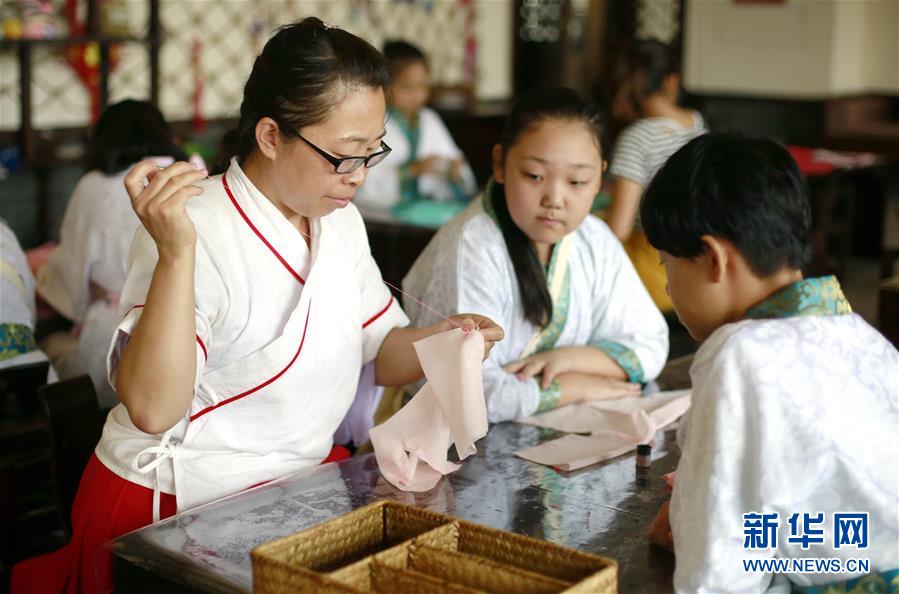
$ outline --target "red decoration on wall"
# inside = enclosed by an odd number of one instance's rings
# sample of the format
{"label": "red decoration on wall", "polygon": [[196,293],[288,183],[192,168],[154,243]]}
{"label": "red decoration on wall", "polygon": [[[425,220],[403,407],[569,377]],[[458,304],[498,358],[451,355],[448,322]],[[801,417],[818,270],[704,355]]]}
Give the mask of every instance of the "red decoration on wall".
{"label": "red decoration on wall", "polygon": [[[65,56],[67,62],[87,90],[91,101],[91,121],[96,122],[100,113],[100,98],[99,94],[100,82],[100,48],[98,42],[68,46]],[[87,34],[86,23],[79,21],[77,13],[79,0],[66,0],[65,7],[65,15],[71,37],[81,37]],[[111,45],[109,53],[109,73],[113,71],[119,60],[119,45]]]}

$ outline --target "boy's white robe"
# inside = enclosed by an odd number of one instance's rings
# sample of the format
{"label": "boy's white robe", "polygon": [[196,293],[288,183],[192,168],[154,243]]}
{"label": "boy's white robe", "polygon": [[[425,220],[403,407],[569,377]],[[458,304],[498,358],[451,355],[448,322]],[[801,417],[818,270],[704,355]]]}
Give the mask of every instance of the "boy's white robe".
{"label": "boy's white robe", "polygon": [[[899,359],[896,349],[855,313],[741,321],[718,328],[702,345],[691,368],[693,403],[677,436],[682,449],[671,505],[670,516],[677,557],[675,580],[676,592],[762,592],[772,584],[773,574],[745,572],[741,561],[756,558],[870,558],[872,572],[899,568],[899,402]],[[833,548],[833,512],[869,511],[869,549],[849,547]],[[743,513],[779,513],[778,548],[767,550],[744,550]],[[825,512],[825,543],[803,550],[799,544],[788,543],[790,514]],[[801,586],[847,580],[853,574],[791,574],[788,579]],[[783,574],[773,581],[784,582]]]}

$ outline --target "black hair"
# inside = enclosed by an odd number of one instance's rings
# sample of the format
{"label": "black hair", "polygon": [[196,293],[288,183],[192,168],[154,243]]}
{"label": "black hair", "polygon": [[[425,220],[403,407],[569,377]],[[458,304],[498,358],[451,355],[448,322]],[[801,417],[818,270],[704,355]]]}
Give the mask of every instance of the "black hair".
{"label": "black hair", "polygon": [[[557,120],[583,123],[594,136],[598,149],[601,153],[600,141],[602,132],[598,106],[585,101],[573,88],[536,88],[523,94],[514,104],[504,123],[501,140],[504,159],[523,133],[548,120]],[[509,212],[503,186],[495,183],[490,200],[514,267],[526,318],[537,326],[543,327],[552,320],[552,300],[546,285],[546,273],[533,244],[527,236],[514,222]]]}
{"label": "black hair", "polygon": [[296,138],[301,128],[323,122],[335,106],[354,90],[360,87],[386,89],[390,79],[389,68],[385,59],[378,50],[362,39],[342,29],[327,25],[315,17],[308,17],[300,22],[281,27],[266,44],[254,63],[252,71],[245,86],[237,129],[229,131],[223,142],[224,148],[214,171],[224,171],[235,154],[242,162],[256,149],[255,128],[260,118],[269,117],[276,122],[283,137]]}
{"label": "black hair", "polygon": [[617,53],[611,67],[610,78],[612,82],[609,110],[616,129],[622,128],[641,116],[642,105],[646,97],[661,90],[665,79],[670,75],[680,73],[679,58],[669,45],[656,40],[644,40],[629,45]]}
{"label": "black hair", "polygon": [[385,42],[383,49],[383,53],[389,64],[391,69],[392,76],[396,76],[396,74],[406,66],[415,62],[422,62],[427,69],[428,64],[427,57],[417,46],[402,40],[393,40]]}
{"label": "black hair", "polygon": [[703,234],[725,239],[734,244],[758,276],[768,276],[784,268],[801,269],[810,261],[809,233],[811,224],[811,211],[806,183],[797,165],[786,149],[771,140],[750,138],[731,133],[712,133],[695,138],[673,154],[649,184],[640,207],[641,222],[648,239],[653,246],[676,257],[693,259],[704,253]]}
{"label": "black hair", "polygon": [[150,156],[169,156],[179,160],[186,160],[187,156],[177,144],[171,130],[160,111],[150,102],[128,99],[107,107],[102,113],[94,127],[85,163],[88,170],[97,170],[108,175],[113,175]]}

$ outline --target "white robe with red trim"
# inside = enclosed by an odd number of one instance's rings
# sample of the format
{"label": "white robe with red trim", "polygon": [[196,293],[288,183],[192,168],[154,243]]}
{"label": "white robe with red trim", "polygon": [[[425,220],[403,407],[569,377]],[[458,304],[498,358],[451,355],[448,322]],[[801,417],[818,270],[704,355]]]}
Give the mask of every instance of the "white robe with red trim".
{"label": "white robe with red trim", "polygon": [[[319,463],[329,454],[334,433],[353,401],[361,366],[373,360],[390,329],[408,324],[408,319],[383,282],[377,266],[371,256],[362,219],[353,205],[311,222],[312,251],[300,233],[251,183],[234,161],[226,174],[203,181],[204,194],[188,203],[188,212],[198,232],[196,275],[197,378],[195,396],[188,414],[165,436],[144,434],[133,425],[123,404],[112,409],[96,452],[100,460],[117,474],[136,483],[177,495],[179,511]],[[109,372],[112,385],[121,353],[140,317],[157,259],[156,247],[145,229],[139,228],[131,251],[128,276],[121,298],[121,321],[109,351]]]}

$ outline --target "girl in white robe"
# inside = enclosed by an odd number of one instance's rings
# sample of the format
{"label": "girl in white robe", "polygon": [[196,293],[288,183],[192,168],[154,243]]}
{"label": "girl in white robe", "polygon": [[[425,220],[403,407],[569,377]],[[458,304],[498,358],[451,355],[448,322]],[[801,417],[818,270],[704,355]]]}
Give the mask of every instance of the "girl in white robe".
{"label": "girl in white robe", "polygon": [[411,343],[455,326],[484,334],[486,351],[503,331],[484,316],[459,316],[425,328],[405,328],[408,319],[383,282],[370,253],[361,217],[350,202],[366,174],[390,149],[382,142],[385,107],[383,90],[390,77],[382,56],[365,41],[312,17],[279,30],[257,59],[245,89],[239,125],[225,140],[234,155],[225,174],[207,179],[206,172],[182,161],[162,170],[152,161],[141,161],[124,180],[141,225],[135,237],[120,306],[122,317],[109,351],[109,375],[122,403],[110,412],[100,442],[84,474],[73,509],[73,542],[57,553],[16,566],[11,591],[107,591],[111,584],[110,558],[102,543],[126,531],[330,459],[332,436],[352,403],[362,365],[374,361],[376,382],[389,385],[415,381],[423,375]]}
{"label": "girl in white robe", "polygon": [[[674,154],[651,183],[640,210],[649,241],[661,252],[674,309],[695,340],[704,340],[691,367],[692,406],[679,430],[680,458],[670,506],[670,529],[663,509],[650,532],[655,541],[675,548],[675,590],[682,593],[772,592],[894,592],[899,573],[899,352],[851,309],[834,277],[804,279],[801,270],[808,261],[811,211],[801,173],[785,149],[771,141],[717,133],[695,139]],[[852,565],[861,558],[867,566]]]}
{"label": "girl in white robe", "polygon": [[[438,232],[404,279],[404,290],[437,310],[458,312],[474,308],[499,321],[506,331],[506,338],[492,353],[484,369],[484,389],[491,422],[511,420],[580,400],[617,397],[639,392],[641,383],[655,379],[667,359],[667,327],[617,240],[603,222],[587,214],[600,184],[603,166],[599,145],[598,114],[570,89],[551,89],[532,92],[518,100],[507,121],[502,144],[494,148],[494,177],[484,193],[465,212]],[[435,314],[416,303],[406,303],[406,309],[415,324],[432,323]]]}
{"label": "girl in white robe", "polygon": [[[443,203],[447,220],[462,208],[476,190],[476,183],[469,165],[438,114],[426,106],[430,90],[428,66],[424,54],[413,45],[400,41],[385,43],[384,52],[392,67],[393,77],[390,89],[385,141],[393,149],[381,167],[371,172],[359,194],[359,207],[366,216],[392,211],[401,218],[406,214],[414,216],[413,210],[422,200]],[[440,207],[432,204],[431,212],[437,213]]]}
{"label": "girl in white robe", "polygon": [[107,380],[106,361],[109,343],[120,319],[117,311],[120,293],[125,282],[128,254],[135,231],[140,224],[124,186],[124,178],[128,168],[146,157],[155,157],[161,166],[185,157],[158,109],[147,101],[126,100],[110,106],[104,111],[94,128],[87,173],[79,180],[67,204],[60,231],[59,242],[37,274],[37,290],[41,297],[59,313],[76,325],[72,334],[61,336],[55,335],[46,342],[64,379],[83,373],[90,374],[102,408],[110,408],[119,402]]}

